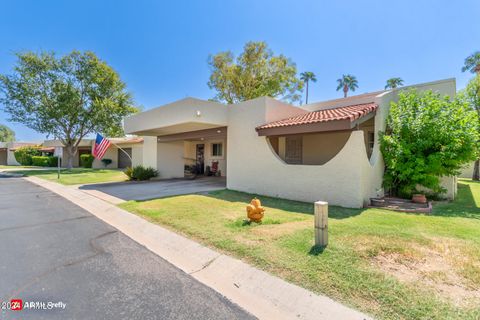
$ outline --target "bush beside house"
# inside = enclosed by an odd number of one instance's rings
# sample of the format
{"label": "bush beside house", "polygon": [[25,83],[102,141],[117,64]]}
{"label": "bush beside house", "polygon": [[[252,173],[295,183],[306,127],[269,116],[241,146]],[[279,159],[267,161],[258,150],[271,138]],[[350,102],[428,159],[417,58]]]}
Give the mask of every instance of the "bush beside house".
{"label": "bush beside house", "polygon": [[112,163],[113,162],[112,159],[105,158],[101,160],[101,161],[105,167],[106,167]]}
{"label": "bush beside house", "polygon": [[53,167],[57,165],[56,161],[57,159],[56,157],[48,156],[33,156],[32,159],[32,165],[34,166],[49,167]]}
{"label": "bush beside house", "polygon": [[24,166],[29,166],[33,165],[33,162],[32,157],[37,156],[41,156],[41,153],[39,149],[39,146],[23,146],[18,148],[18,149],[14,151],[14,156],[17,162]]}
{"label": "bush beside house", "polygon": [[133,167],[129,167],[125,170],[125,174],[128,176],[129,180],[140,180],[138,181],[148,180],[154,177],[158,177],[158,171],[150,167],[144,167],[140,165]]}
{"label": "bush beside house", "polygon": [[93,163],[94,159],[94,156],[90,154],[81,154],[80,157],[80,166],[84,168],[92,168]]}
{"label": "bush beside house", "polygon": [[477,155],[479,136],[477,129],[478,123],[476,114],[462,97],[458,97],[452,100],[447,96],[441,96],[431,91],[427,91],[421,94],[414,91],[399,93],[399,99],[397,103],[392,102],[390,112],[387,121],[386,131],[381,133],[380,138],[381,149],[385,162],[384,187],[390,194],[410,198],[421,186],[430,190],[437,196],[445,191],[440,184],[441,177],[458,175],[464,165],[476,159]]}

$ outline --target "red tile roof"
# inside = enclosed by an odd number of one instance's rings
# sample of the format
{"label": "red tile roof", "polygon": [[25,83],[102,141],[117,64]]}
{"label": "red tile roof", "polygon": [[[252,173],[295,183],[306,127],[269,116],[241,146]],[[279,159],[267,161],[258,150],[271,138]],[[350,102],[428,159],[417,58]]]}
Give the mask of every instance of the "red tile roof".
{"label": "red tile roof", "polygon": [[322,110],[312,112],[265,124],[256,128],[258,130],[280,127],[293,126],[306,124],[342,120],[349,120],[352,122],[374,111],[379,107],[374,102],[368,103]]}

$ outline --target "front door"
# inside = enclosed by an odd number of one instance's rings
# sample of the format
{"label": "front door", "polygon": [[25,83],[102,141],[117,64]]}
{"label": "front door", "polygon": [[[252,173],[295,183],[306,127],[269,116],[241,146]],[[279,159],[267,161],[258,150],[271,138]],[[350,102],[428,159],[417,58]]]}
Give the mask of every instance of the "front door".
{"label": "front door", "polygon": [[197,144],[196,147],[196,173],[199,174],[204,174],[204,155],[205,145],[203,144]]}

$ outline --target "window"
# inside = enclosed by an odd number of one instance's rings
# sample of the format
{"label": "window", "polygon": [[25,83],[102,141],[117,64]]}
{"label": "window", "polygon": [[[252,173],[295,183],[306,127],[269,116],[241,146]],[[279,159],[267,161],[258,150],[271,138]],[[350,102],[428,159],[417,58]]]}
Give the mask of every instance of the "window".
{"label": "window", "polygon": [[217,157],[219,157],[223,156],[223,144],[221,143],[212,143],[212,156]]}
{"label": "window", "polygon": [[285,144],[285,162],[288,164],[302,164],[303,160],[302,161],[303,141],[303,137],[301,136],[292,136],[290,137],[286,137]]}

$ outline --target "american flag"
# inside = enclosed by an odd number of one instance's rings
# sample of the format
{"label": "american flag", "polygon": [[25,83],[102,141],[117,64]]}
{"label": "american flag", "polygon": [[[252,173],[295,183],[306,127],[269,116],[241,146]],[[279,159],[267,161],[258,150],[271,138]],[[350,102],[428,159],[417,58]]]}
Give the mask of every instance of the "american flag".
{"label": "american flag", "polygon": [[95,145],[92,153],[94,157],[98,159],[102,159],[105,153],[111,144],[111,142],[110,141],[99,134],[97,134],[95,142]]}

